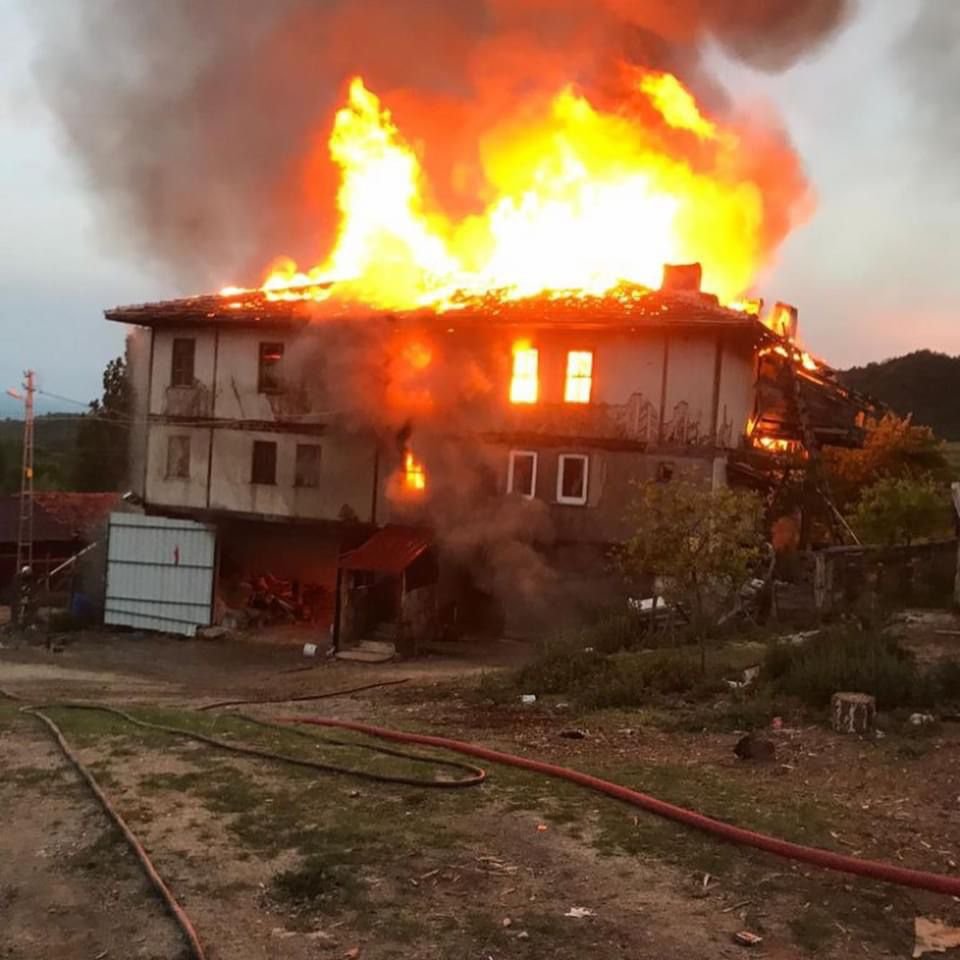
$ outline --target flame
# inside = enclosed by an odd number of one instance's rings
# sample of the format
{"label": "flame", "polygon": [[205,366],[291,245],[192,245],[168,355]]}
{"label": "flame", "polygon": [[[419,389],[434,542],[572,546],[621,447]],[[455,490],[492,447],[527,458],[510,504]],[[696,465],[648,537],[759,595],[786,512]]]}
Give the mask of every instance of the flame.
{"label": "flame", "polygon": [[676,129],[687,130],[702,140],[715,140],[718,134],[716,125],[702,115],[694,97],[673,74],[665,73],[651,72],[641,75],[638,86],[641,91],[645,93],[668,125]]}
{"label": "flame", "polygon": [[748,289],[764,254],[763,198],[759,184],[737,171],[748,168],[739,138],[703,113],[690,92],[671,74],[638,71],[633,81],[636,97],[655,112],[656,121],[640,122],[636,110],[602,111],[572,87],[562,89],[532,117],[505,120],[480,141],[479,152],[489,196],[483,211],[456,220],[428,203],[430,192],[416,151],[405,141],[388,110],[358,76],[350,84],[347,102],[335,115],[328,151],[340,172],[339,225],[332,251],[322,264],[304,271],[288,259],[274,264],[262,288],[269,299],[323,299],[334,296],[383,308],[450,307],[467,295],[496,293],[505,299],[562,290],[583,294],[607,294],[626,283],[657,287],[664,263],[697,261],[703,264],[705,288],[727,303]]}
{"label": "flame", "polygon": [[404,484],[407,490],[416,493],[424,492],[426,489],[426,474],[424,465],[416,460],[412,452],[408,450],[405,455],[404,464]]}
{"label": "flame", "polygon": [[763,300],[759,298],[744,298],[742,299],[733,301],[727,305],[732,309],[752,316],[759,317],[763,308]]}
{"label": "flame", "polygon": [[539,391],[539,351],[531,346],[528,340],[519,340],[513,346],[513,369],[510,390],[510,403],[515,404],[533,404],[537,402]]}
{"label": "flame", "polygon": [[567,356],[567,365],[564,400],[568,403],[589,404],[592,384],[593,356],[592,351],[570,351]]}
{"label": "flame", "polygon": [[397,350],[390,353],[386,394],[387,407],[396,412],[402,412],[403,416],[428,415],[434,411],[435,405],[429,382],[425,375],[433,360],[433,348],[427,341],[416,339],[405,343]]}
{"label": "flame", "polygon": [[799,441],[785,438],[777,438],[766,436],[756,436],[751,439],[754,446],[767,452],[777,454],[792,455],[806,457],[807,453],[803,446]]}

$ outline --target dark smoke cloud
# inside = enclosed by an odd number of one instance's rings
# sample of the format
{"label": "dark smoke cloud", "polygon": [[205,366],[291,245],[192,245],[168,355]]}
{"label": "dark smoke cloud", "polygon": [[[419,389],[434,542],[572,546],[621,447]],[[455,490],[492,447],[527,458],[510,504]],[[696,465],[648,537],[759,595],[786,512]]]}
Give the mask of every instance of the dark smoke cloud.
{"label": "dark smoke cloud", "polygon": [[403,130],[424,143],[427,169],[437,182],[437,198],[455,211],[476,199],[476,146],[479,134],[507,108],[570,81],[615,100],[623,61],[677,72],[713,105],[724,102],[723,93],[703,69],[700,53],[707,42],[764,69],[784,69],[828,37],[847,15],[853,0],[368,0],[82,0],[53,0],[35,5],[43,43],[38,69],[42,86],[92,187],[102,196],[120,237],[167,266],[184,289],[211,288],[230,281],[256,282],[266,261],[281,252],[312,262],[324,254],[333,231],[335,180],[323,148],[332,112],[350,75],[361,72],[391,105]]}
{"label": "dark smoke cloud", "polygon": [[922,0],[916,4],[917,14],[897,47],[898,60],[911,97],[912,116],[920,128],[921,137],[918,143],[928,159],[944,166],[956,191],[956,158],[960,143],[960,113],[957,108],[957,95],[960,90],[960,5],[950,0]]}

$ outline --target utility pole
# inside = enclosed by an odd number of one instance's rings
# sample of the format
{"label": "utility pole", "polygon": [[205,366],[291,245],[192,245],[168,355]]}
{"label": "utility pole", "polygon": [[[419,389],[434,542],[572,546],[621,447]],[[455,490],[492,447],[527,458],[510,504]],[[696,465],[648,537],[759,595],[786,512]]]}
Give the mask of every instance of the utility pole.
{"label": "utility pole", "polygon": [[24,373],[23,395],[25,419],[24,424],[18,534],[16,567],[18,574],[26,567],[33,568],[34,503],[33,498],[34,474],[34,396],[36,389],[34,371],[29,370]]}

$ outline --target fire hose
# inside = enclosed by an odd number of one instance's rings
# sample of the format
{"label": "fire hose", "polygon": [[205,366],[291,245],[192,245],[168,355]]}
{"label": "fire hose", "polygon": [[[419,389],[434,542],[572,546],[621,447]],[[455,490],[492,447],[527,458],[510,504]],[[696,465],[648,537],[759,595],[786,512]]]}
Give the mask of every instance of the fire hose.
{"label": "fire hose", "polygon": [[366,724],[320,717],[285,717],[276,719],[283,723],[302,723],[347,730],[392,741],[444,749],[491,762],[515,767],[557,779],[562,779],[612,797],[656,815],[705,832],[729,842],[755,848],[785,858],[819,867],[952,896],[960,897],[960,878],[900,867],[880,861],[873,861],[795,843],[736,826],[661,800],[628,787],[569,768],[444,737],[403,732]]}
{"label": "fire hose", "polygon": [[[457,779],[424,779],[376,773],[273,752],[242,744],[229,742],[201,733],[183,728],[145,721],[117,708],[95,703],[57,703],[44,707],[28,705],[20,708],[22,713],[35,717],[46,727],[64,755],[85,782],[108,816],[118,828],[183,935],[195,960],[207,960],[207,956],[192,921],[160,875],[142,844],[100,786],[95,777],[68,744],[60,727],[44,710],[52,709],[92,710],[114,715],[138,727],[198,741],[226,751],[313,769],[321,772],[348,775],[375,782],[436,789],[454,789],[478,785],[486,779],[486,772],[477,766],[459,761],[425,756],[376,745],[368,745],[330,739],[321,741],[338,746],[355,747],[416,762],[463,771],[468,775]],[[331,692],[306,699],[341,696],[384,684],[368,684],[363,687]],[[240,715],[245,721],[275,729],[277,725]],[[22,697],[0,688],[0,696],[19,702]]]}
{"label": "fire hose", "polygon": [[[667,802],[628,787],[566,767],[445,737],[412,733],[361,723],[314,716],[277,717],[273,724],[240,715],[246,720],[267,726],[303,724],[347,731],[393,742],[437,748],[567,781],[606,795],[656,815],[734,843],[821,868],[960,898],[960,878],[900,867],[794,843],[733,825]],[[342,773],[383,782],[393,782],[426,787],[467,787],[484,782],[485,771],[472,765],[341,741],[325,741],[339,745],[358,746],[422,762],[468,770],[470,776],[456,780],[416,780],[412,778],[393,777],[306,760],[225,741],[185,729],[142,721],[118,709],[97,704],[58,704],[73,709],[92,709],[114,714],[138,726],[194,739],[220,748],[261,758],[287,762],[328,772]],[[46,725],[67,758],[75,766],[112,820],[116,823],[185,936],[195,960],[207,960],[192,923],[160,877],[139,841],[68,744],[56,724],[39,707],[22,707],[23,711],[35,716]],[[330,696],[345,695],[353,691],[341,691]]]}

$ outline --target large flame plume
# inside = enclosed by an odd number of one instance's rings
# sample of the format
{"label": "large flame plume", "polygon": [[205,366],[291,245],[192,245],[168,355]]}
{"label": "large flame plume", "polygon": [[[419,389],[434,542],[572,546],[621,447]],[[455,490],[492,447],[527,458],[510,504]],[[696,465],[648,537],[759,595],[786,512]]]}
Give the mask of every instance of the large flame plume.
{"label": "large flame plume", "polygon": [[286,258],[275,263],[263,287],[271,299],[326,299],[332,295],[390,309],[449,304],[454,297],[494,293],[507,298],[557,291],[603,294],[624,283],[656,287],[666,262],[702,262],[705,288],[727,303],[748,289],[766,256],[763,187],[748,175],[739,133],[705,115],[690,92],[670,73],[633,70],[629,79],[633,97],[618,111],[601,110],[571,85],[560,90],[537,114],[508,119],[485,135],[480,151],[488,200],[482,212],[454,219],[431,202],[431,191],[416,150],[404,138],[389,110],[358,76],[351,81],[346,105],[337,111],[328,144],[330,157],[341,173],[338,197],[339,227],[332,251],[320,265],[305,271]]}

